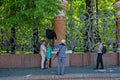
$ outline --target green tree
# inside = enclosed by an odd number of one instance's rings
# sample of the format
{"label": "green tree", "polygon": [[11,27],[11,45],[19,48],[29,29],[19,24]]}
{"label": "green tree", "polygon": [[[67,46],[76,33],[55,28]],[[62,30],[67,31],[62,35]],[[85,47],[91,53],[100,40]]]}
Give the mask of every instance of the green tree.
{"label": "green tree", "polygon": [[[112,46],[112,42],[110,45],[107,45],[107,41],[108,42],[111,40],[113,42],[117,41],[116,40],[116,20],[114,4],[117,1],[115,0],[103,0],[105,1],[101,0],[72,0],[73,15],[72,18],[73,16],[74,27],[72,28],[73,36],[75,47],[75,51],[82,51],[82,52],[84,51],[84,47],[82,46],[86,45],[91,46],[88,43],[88,41],[90,42],[90,38],[89,40],[84,43],[83,37],[87,38],[89,35],[89,39],[91,36],[93,42],[92,46],[94,46],[95,42],[98,38],[101,38],[103,43],[108,46],[108,49],[109,47],[111,51],[113,49],[109,46]],[[87,9],[86,5],[87,6],[89,7],[87,8],[92,10],[91,16],[92,14],[92,19],[88,18],[87,17],[85,14],[86,12],[88,13],[87,14],[91,12],[89,11],[88,12],[85,10]],[[68,41],[72,38],[68,35],[70,34],[71,34],[70,29],[70,27],[66,27],[68,28],[67,31],[68,34],[67,33]],[[67,13],[68,19],[66,20],[69,20],[70,10],[70,4],[68,7]],[[88,33],[88,35],[86,36],[83,34]],[[91,47],[90,47],[88,51],[89,53]],[[88,31],[86,31],[87,29],[88,27]],[[90,25],[87,24],[90,23]],[[67,43],[70,44],[70,42]],[[93,33],[94,31],[94,35]]]}
{"label": "green tree", "polygon": [[27,25],[36,27],[37,26],[38,28],[38,24],[40,27],[40,24],[43,24],[44,19],[48,18],[52,19],[53,18],[55,14],[57,14],[60,8],[59,4],[60,2],[60,0],[1,0],[0,12],[1,10],[0,16],[2,17],[1,20],[2,25],[7,26],[12,26],[13,28],[13,25],[18,25],[16,26],[20,25],[19,26]]}
{"label": "green tree", "polygon": [[[16,30],[14,30],[20,32],[20,34],[19,34],[16,33],[18,32],[15,32],[16,34],[13,35],[17,35],[17,37],[13,36],[12,37],[9,33],[9,38],[10,36],[15,39],[19,38],[20,40],[21,41],[15,40],[18,42],[24,43],[28,40],[29,42],[28,38],[26,41],[26,39],[22,39],[24,34],[20,37],[20,35],[22,33],[27,32],[31,33],[32,32],[31,28],[32,28],[34,32],[35,29],[41,29],[42,32],[43,28],[45,32],[45,28],[46,29],[44,25],[48,22],[50,22],[47,20],[52,20],[55,14],[57,14],[60,9],[61,9],[59,5],[60,4],[62,0],[0,0],[0,27],[4,28],[8,28],[9,29],[8,31],[12,30],[14,27]],[[36,41],[39,39],[37,37],[36,40],[33,41]],[[15,45],[17,44],[15,43],[14,43]],[[42,33],[44,34],[43,31]],[[29,35],[28,33],[26,34]],[[10,29],[11,27],[12,29]],[[15,42],[14,40],[13,42]],[[12,42],[11,44],[13,44]],[[26,27],[28,28],[25,28]],[[23,30],[24,29],[26,30]]]}

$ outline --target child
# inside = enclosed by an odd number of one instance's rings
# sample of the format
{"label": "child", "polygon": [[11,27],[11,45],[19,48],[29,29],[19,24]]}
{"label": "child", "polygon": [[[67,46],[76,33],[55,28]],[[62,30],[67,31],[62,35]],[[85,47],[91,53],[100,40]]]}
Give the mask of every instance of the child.
{"label": "child", "polygon": [[46,62],[46,68],[49,68],[51,56],[51,53],[52,49],[50,45],[48,44],[50,43],[47,43],[46,50],[46,57],[47,61]]}

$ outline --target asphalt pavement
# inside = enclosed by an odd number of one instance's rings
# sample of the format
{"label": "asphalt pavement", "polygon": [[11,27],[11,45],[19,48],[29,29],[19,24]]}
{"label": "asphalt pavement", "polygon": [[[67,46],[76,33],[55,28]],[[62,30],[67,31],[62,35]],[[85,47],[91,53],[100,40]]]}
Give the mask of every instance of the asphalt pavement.
{"label": "asphalt pavement", "polygon": [[56,75],[57,71],[57,67],[53,68],[45,69],[43,70],[39,68],[22,68],[6,69],[0,69],[0,80],[120,80],[120,66],[107,66],[103,69],[94,70],[94,68],[93,70],[94,66],[84,66],[80,67],[66,67],[65,70],[65,74],[63,75]]}

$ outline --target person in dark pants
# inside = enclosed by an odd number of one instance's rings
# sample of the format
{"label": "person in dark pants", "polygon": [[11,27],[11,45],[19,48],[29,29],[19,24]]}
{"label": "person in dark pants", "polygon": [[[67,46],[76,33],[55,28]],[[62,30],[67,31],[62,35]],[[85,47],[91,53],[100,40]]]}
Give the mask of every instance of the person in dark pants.
{"label": "person in dark pants", "polygon": [[97,48],[96,46],[97,50],[97,61],[96,68],[93,69],[99,69],[99,64],[101,64],[101,65],[100,69],[104,69],[102,56],[103,54],[102,55],[102,50],[103,46],[101,40],[98,40],[97,43]]}

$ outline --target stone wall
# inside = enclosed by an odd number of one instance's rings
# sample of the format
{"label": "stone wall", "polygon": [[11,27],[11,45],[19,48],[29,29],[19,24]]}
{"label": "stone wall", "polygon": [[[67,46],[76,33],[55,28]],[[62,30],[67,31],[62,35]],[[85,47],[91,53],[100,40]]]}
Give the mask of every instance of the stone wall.
{"label": "stone wall", "polygon": [[[16,55],[0,55],[0,68],[21,68],[36,67],[40,67],[41,56],[38,54],[27,54],[29,55],[23,54],[18,54],[20,55],[14,54]],[[79,54],[67,54],[66,62],[66,66],[92,66],[96,64],[96,59],[97,55],[93,53],[81,53]],[[111,66],[116,66],[120,65],[120,54],[116,53],[106,53],[108,54],[104,54],[103,57],[104,65]],[[51,62],[51,66],[54,67],[58,66],[57,65],[57,57],[54,61],[53,59],[55,55],[54,53],[52,56]]]}
{"label": "stone wall", "polygon": [[31,54],[27,55],[23,54],[18,55],[14,54],[16,55],[0,55],[0,68],[20,68],[33,67],[39,67],[40,65],[40,57],[41,59],[40,55],[36,54]]}

